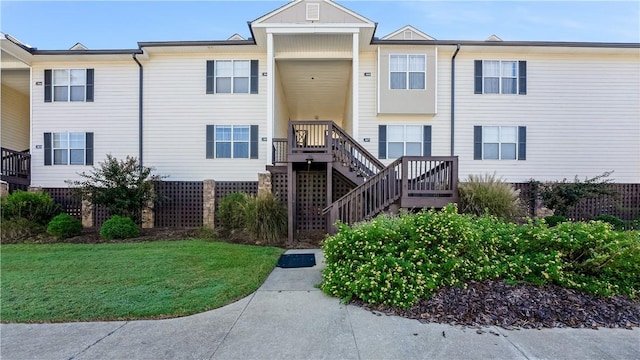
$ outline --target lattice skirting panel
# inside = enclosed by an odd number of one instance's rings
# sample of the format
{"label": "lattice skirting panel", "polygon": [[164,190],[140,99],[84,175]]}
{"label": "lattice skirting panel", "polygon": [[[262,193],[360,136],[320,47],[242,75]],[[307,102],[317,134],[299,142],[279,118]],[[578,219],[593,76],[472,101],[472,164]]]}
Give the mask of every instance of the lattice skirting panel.
{"label": "lattice skirting panel", "polygon": [[155,190],[159,197],[159,201],[155,206],[155,212],[154,227],[198,227],[203,225],[203,181],[163,181],[155,184]]}
{"label": "lattice skirting panel", "polygon": [[322,210],[325,206],[326,201],[327,181],[326,171],[296,171],[296,211],[295,215],[296,223],[296,230],[305,230],[309,231],[318,230],[326,231],[326,222],[325,218],[322,214]]}
{"label": "lattice skirting panel", "polygon": [[[227,196],[233,193],[244,193],[248,195],[257,195],[258,189],[258,181],[216,181],[215,186],[216,191],[215,196],[216,211],[221,200]],[[221,224],[216,216],[216,226],[221,226]]]}

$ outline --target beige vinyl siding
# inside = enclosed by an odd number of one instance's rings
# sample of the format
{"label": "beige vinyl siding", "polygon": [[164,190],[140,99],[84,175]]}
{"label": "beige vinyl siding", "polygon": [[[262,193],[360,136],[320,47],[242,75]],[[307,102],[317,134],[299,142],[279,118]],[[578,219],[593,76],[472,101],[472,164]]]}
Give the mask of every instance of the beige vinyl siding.
{"label": "beige vinyl siding", "polygon": [[[538,180],[556,180],[591,177],[611,170],[615,171],[611,177],[617,182],[640,182],[640,72],[638,55],[576,54],[511,54],[473,53],[462,48],[457,60],[456,86],[456,152],[460,157],[460,177],[464,178],[470,174],[495,173],[508,181],[521,182],[534,178]],[[527,126],[527,159],[523,161],[509,160],[473,160],[473,125]],[[474,94],[473,60],[527,60],[527,95]]]}
{"label": "beige vinyl siding", "polygon": [[29,149],[29,96],[20,92],[15,89],[2,84],[1,93],[1,146],[12,150],[21,151]]}
{"label": "beige vinyl siding", "polygon": [[[261,72],[266,72],[266,56],[257,54],[197,54],[191,53],[187,55],[155,55],[145,62],[144,149],[145,165],[154,167],[159,174],[171,175],[167,180],[178,181],[197,181],[207,179],[226,181],[257,180],[257,173],[265,171],[267,143],[260,140],[267,135],[266,122],[267,107],[266,84],[266,77],[261,76]],[[259,60],[259,94],[206,94],[206,60]],[[206,159],[206,129],[206,125],[259,125],[259,159]]]}
{"label": "beige vinyl siding", "polygon": [[[110,154],[120,159],[130,156],[138,157],[138,67],[132,59],[126,62],[77,62],[35,63],[32,69],[32,155],[32,185],[47,187],[66,187],[65,180],[78,178],[77,173],[90,170],[92,166],[64,165],[44,166],[44,132],[94,132],[94,165],[98,165]],[[68,69],[94,68],[94,102],[44,102],[44,69]]]}
{"label": "beige vinyl siding", "polygon": [[274,87],[275,85],[274,114],[274,128],[275,126],[274,135],[275,138],[287,138],[287,130],[290,114],[288,106],[284,92],[283,87],[277,66],[274,67],[275,72]]}

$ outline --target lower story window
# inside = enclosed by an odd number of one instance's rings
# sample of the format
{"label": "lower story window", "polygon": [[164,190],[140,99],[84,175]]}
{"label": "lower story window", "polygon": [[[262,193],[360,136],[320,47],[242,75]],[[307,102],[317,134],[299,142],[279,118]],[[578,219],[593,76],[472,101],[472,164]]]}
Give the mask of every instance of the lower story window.
{"label": "lower story window", "polygon": [[59,132],[55,133],[44,133],[45,165],[93,165],[93,133],[89,132]]}
{"label": "lower story window", "polygon": [[257,140],[258,136],[258,125],[207,125],[206,130],[207,143],[206,146],[206,158],[235,158],[258,159],[258,154]]}
{"label": "lower story window", "polygon": [[526,160],[526,127],[510,126],[476,126],[474,130],[474,159],[501,160]]}

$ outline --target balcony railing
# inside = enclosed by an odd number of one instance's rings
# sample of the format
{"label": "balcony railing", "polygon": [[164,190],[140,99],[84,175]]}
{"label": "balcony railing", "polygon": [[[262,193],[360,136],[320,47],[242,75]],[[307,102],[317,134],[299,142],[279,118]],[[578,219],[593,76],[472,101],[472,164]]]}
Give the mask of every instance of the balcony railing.
{"label": "balcony railing", "polygon": [[30,185],[31,171],[31,155],[26,152],[21,152],[5,148],[1,148],[1,170],[2,180],[9,183],[25,185]]}

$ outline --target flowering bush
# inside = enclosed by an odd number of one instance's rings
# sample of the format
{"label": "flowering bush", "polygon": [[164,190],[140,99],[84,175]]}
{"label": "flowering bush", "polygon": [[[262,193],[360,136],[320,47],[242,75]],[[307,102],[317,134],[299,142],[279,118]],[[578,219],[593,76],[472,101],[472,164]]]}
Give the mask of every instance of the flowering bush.
{"label": "flowering bush", "polygon": [[350,226],[339,224],[337,234],[324,240],[324,250],[327,266],[323,273],[322,290],[331,295],[347,300],[358,298],[368,303],[404,307],[409,307],[422,298],[429,298],[434,291],[444,286],[464,286],[470,280],[504,279],[513,282],[524,281],[536,284],[553,283],[597,294],[608,295],[623,293],[635,297],[640,289],[640,232],[614,232],[609,224],[600,222],[578,223],[563,223],[551,229],[543,221],[517,225],[489,216],[477,217],[458,213],[456,205],[450,205],[439,211],[431,210],[394,217],[382,215],[370,221]]}

